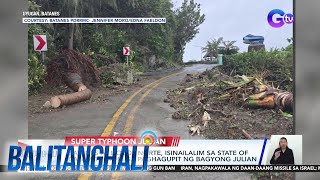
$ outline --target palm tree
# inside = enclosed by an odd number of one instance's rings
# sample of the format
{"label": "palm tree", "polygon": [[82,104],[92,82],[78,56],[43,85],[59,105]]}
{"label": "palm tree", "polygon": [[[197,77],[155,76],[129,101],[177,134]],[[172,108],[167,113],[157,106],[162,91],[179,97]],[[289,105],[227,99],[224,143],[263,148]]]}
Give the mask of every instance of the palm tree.
{"label": "palm tree", "polygon": [[233,44],[237,43],[235,42],[237,41],[224,41],[222,42],[223,46],[221,49],[222,53],[226,55],[229,55],[237,53],[239,50],[239,48]]}
{"label": "palm tree", "polygon": [[223,38],[221,37],[217,38],[219,39],[214,39],[210,41],[207,41],[207,45],[204,47],[202,49],[203,52],[207,54],[204,56],[210,56],[210,57],[214,56],[216,57],[218,53],[220,44],[223,42]]}

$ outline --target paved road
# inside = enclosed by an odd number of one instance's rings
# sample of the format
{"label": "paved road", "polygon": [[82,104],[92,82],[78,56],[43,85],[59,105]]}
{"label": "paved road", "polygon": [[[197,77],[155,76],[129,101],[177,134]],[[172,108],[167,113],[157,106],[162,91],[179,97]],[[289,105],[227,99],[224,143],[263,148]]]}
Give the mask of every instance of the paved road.
{"label": "paved road", "polygon": [[[212,68],[212,65],[196,65],[182,69],[178,72],[162,74],[162,77],[150,84],[144,89],[137,89],[122,95],[111,97],[104,103],[96,103],[80,104],[59,112],[45,113],[29,119],[29,138],[36,139],[63,139],[67,136],[74,135],[112,135],[115,131],[121,135],[139,135],[146,130],[153,130],[159,135],[168,135],[179,136],[183,139],[189,139],[202,138],[195,136],[190,136],[187,130],[188,121],[180,120],[174,120],[170,117],[174,111],[168,104],[163,102],[168,89],[176,88],[183,79],[186,73],[202,72],[208,68]],[[250,179],[249,174],[245,173],[148,173],[117,173],[103,172],[105,173],[82,174],[79,178],[86,179],[179,179],[235,179]],[[33,179],[78,179],[81,173],[51,173],[49,174],[44,174],[39,177],[35,177],[34,174],[27,176]]]}

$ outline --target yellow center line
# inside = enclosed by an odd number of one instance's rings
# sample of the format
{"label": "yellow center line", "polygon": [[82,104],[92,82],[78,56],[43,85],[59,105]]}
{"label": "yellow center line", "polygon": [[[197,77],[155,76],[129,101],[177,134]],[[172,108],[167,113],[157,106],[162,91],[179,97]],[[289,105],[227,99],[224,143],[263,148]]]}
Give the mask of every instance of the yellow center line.
{"label": "yellow center line", "polygon": [[124,111],[125,109],[135,96],[139,94],[143,89],[147,88],[155,83],[160,80],[157,80],[143,87],[130,96],[120,107],[113,116],[110,122],[109,122],[101,135],[102,136],[110,136],[115,125],[120,116]]}
{"label": "yellow center line", "polygon": [[[134,106],[129,115],[124,128],[124,132],[123,135],[125,136],[130,135],[133,124],[133,119],[134,121],[135,114],[138,110],[144,100],[147,95],[161,83],[163,82],[161,81],[159,82],[154,85],[147,91],[143,94],[136,105]],[[168,78],[174,75],[171,75],[166,77],[163,80]],[[175,75],[177,74],[173,74]]]}
{"label": "yellow center line", "polygon": [[[151,91],[151,90],[158,86],[161,82],[161,81],[174,75],[178,74],[179,73],[175,73],[161,78],[141,88],[129,97],[120,107],[113,116],[110,122],[109,122],[101,135],[102,136],[110,136],[115,125],[120,116],[128,105],[133,99],[136,96],[144,89],[148,88],[148,87],[152,86],[147,92],[143,94],[143,100]],[[92,172],[83,172],[78,178],[78,180],[88,180],[92,174]],[[120,177],[120,173],[112,173],[112,175],[111,179],[119,179]],[[141,101],[140,105],[138,107],[141,105],[142,101]],[[140,99],[138,103],[139,103],[141,99]],[[151,85],[156,84],[153,86]],[[130,129],[132,126],[131,124],[131,126]]]}
{"label": "yellow center line", "polygon": [[[130,135],[131,134],[131,130],[132,128],[135,115],[145,98],[147,97],[150,92],[163,82],[163,80],[164,80],[170,77],[181,73],[174,73],[176,74],[172,74],[161,79],[162,80],[158,82],[154,85],[147,91],[142,95],[138,102],[133,108],[132,110],[131,110],[125,125],[123,135],[126,136]],[[119,172],[114,172],[113,174],[112,172],[111,180],[119,180],[121,176],[121,173]]]}

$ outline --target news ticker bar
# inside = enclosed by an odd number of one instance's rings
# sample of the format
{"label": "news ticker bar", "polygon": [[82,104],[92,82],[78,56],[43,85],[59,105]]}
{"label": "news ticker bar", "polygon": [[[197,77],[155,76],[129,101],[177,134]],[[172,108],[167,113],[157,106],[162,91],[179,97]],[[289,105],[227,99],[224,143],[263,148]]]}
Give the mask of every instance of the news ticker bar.
{"label": "news ticker bar", "polygon": [[[148,166],[148,170],[144,172],[320,172],[320,165],[151,165],[153,166]],[[8,172],[8,170],[7,166],[4,165],[0,165],[0,172]],[[52,172],[88,172],[86,171],[75,171],[68,170],[64,171],[49,171]],[[132,172],[130,171],[120,170],[120,172]],[[92,172],[103,172],[101,171],[89,171]],[[20,172],[30,172],[30,171],[18,171]],[[17,171],[9,171],[10,172],[19,172]],[[39,173],[44,171],[38,171]],[[110,171],[104,171],[107,172],[112,172]],[[31,171],[33,172],[38,172],[36,171]],[[136,171],[131,171],[134,172],[138,172]]]}
{"label": "news ticker bar", "polygon": [[320,172],[320,165],[172,165],[174,166],[166,165],[153,165],[150,171],[155,172]]}

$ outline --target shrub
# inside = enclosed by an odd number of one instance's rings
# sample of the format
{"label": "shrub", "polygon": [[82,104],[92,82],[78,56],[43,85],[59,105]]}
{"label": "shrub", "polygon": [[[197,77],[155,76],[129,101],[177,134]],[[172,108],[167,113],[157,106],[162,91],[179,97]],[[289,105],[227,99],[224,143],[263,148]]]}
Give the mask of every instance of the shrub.
{"label": "shrub", "polygon": [[29,94],[37,91],[45,84],[45,78],[46,72],[45,65],[41,62],[39,60],[35,54],[29,54],[28,63],[28,92]]}
{"label": "shrub", "polygon": [[269,83],[273,83],[275,87],[279,86],[280,88],[285,90],[292,91],[293,71],[293,51],[285,51],[273,50],[269,52],[265,51],[252,52],[246,53],[240,53],[224,57],[223,66],[220,67],[225,73],[233,75],[255,75],[265,73],[265,78]]}

